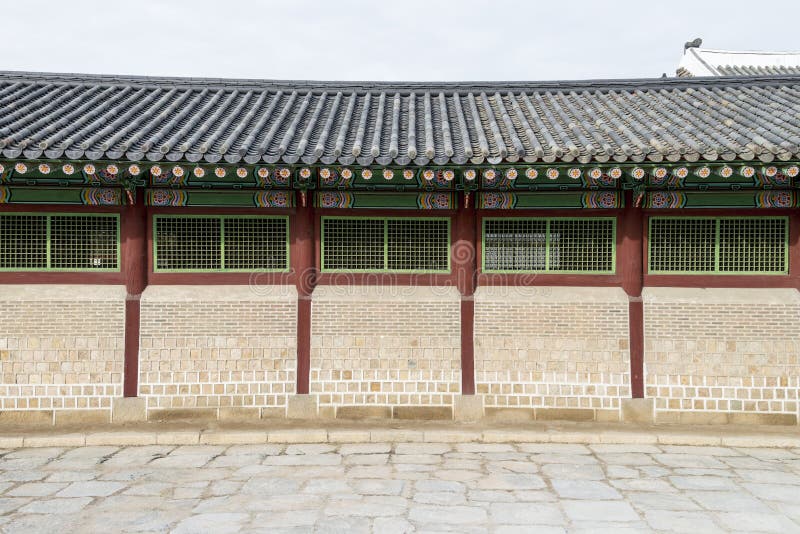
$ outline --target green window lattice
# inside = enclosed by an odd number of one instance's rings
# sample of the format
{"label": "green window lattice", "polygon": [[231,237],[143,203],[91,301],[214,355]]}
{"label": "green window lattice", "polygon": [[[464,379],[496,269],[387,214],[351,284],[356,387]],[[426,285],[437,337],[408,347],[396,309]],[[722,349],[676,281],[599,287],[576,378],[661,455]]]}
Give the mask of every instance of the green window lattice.
{"label": "green window lattice", "polygon": [[102,215],[58,214],[20,214],[0,214],[0,270],[7,271],[118,271],[120,264],[119,216],[115,214]]}
{"label": "green window lattice", "polygon": [[373,271],[396,272],[450,272],[450,220],[446,218],[367,218],[345,217],[322,217],[322,271],[355,271],[366,272]]}
{"label": "green window lattice", "polygon": [[281,216],[154,216],[154,263],[156,272],[196,272],[265,270],[270,271],[288,271],[288,218]]}
{"label": "green window lattice", "polygon": [[533,272],[611,274],[615,273],[616,218],[484,218],[482,238],[482,271],[487,272]]}
{"label": "green window lattice", "polygon": [[651,217],[649,221],[648,253],[648,272],[656,274],[788,274],[788,217],[782,217]]}

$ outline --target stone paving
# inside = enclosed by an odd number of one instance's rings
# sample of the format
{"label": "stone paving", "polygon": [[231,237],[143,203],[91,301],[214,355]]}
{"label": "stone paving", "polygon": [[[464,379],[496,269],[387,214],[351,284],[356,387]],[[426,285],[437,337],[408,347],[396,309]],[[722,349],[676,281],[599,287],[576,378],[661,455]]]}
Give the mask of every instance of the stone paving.
{"label": "stone paving", "polygon": [[800,532],[800,449],[712,447],[708,446],[449,443],[355,443],[347,444],[140,446],[89,446],[77,448],[33,448],[0,450],[0,529],[4,532],[143,532],[208,533],[257,532],[393,533],[410,532],[726,532]]}

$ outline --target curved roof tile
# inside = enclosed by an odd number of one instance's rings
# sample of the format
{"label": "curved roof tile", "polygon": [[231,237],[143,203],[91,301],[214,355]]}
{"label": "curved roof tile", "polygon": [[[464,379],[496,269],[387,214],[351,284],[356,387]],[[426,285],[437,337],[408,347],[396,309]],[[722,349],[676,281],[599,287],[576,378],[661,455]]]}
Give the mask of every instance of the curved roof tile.
{"label": "curved roof tile", "polygon": [[783,160],[800,158],[800,76],[768,76],[555,82],[439,83],[318,82],[160,78],[11,72],[0,72],[0,151],[4,157],[111,159],[267,163],[382,164],[446,164],[554,161],[601,162],[703,160]]}

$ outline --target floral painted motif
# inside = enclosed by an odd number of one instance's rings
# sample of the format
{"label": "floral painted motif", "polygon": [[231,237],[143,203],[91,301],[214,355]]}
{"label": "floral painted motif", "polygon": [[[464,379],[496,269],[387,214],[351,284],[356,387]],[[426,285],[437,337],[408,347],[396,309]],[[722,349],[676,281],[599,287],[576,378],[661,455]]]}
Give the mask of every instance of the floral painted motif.
{"label": "floral painted motif", "polygon": [[418,207],[422,209],[452,209],[452,195],[448,193],[421,193],[418,197]]}
{"label": "floral painted motif", "polygon": [[281,208],[290,207],[291,201],[290,192],[280,191],[261,191],[254,194],[254,202],[257,207],[266,208]]}
{"label": "floral painted motif", "polygon": [[595,191],[583,193],[582,200],[582,205],[584,208],[597,209],[610,209],[620,207],[620,198],[618,193],[606,191],[601,192]]}
{"label": "floral painted motif", "polygon": [[479,208],[484,209],[509,209],[513,207],[515,203],[515,197],[513,193],[487,192],[480,194]]}
{"label": "floral painted motif", "polygon": [[794,196],[793,192],[787,191],[766,191],[757,193],[755,200],[756,207],[761,208],[789,208],[794,207]]}
{"label": "floral painted motif", "polygon": [[667,192],[660,191],[656,192],[652,192],[649,194],[647,207],[656,209],[679,208],[684,207],[686,203],[686,197],[684,193],[676,192]]}
{"label": "floral painted motif", "polygon": [[177,190],[167,189],[156,189],[148,191],[148,205],[158,207],[177,206],[185,206],[188,198],[186,192]]}
{"label": "floral painted motif", "polygon": [[322,192],[318,194],[319,207],[324,208],[351,208],[353,205],[354,196],[350,193],[338,192]]}
{"label": "floral painted motif", "polygon": [[82,201],[85,205],[96,206],[114,206],[121,205],[122,199],[122,193],[120,189],[112,188],[86,188],[81,191],[81,197]]}

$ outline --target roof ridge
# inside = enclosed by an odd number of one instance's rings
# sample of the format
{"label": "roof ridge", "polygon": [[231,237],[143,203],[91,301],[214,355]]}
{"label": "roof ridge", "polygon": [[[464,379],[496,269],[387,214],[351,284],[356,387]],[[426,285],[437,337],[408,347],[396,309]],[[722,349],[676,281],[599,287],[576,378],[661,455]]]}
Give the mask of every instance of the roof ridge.
{"label": "roof ridge", "polygon": [[523,80],[489,81],[382,81],[286,80],[157,76],[19,71],[0,71],[0,80],[23,80],[28,82],[51,81],[62,83],[106,83],[110,85],[174,86],[207,88],[214,87],[249,88],[285,90],[289,87],[299,91],[308,90],[354,92],[387,91],[400,92],[443,92],[450,94],[457,92],[489,92],[521,90],[537,91],[560,90],[581,90],[598,91],[630,88],[637,89],[684,88],[702,86],[761,85],[779,85],[787,82],[800,83],[800,75],[713,76],[686,78],[680,77],[565,80],[551,80],[527,81]]}

